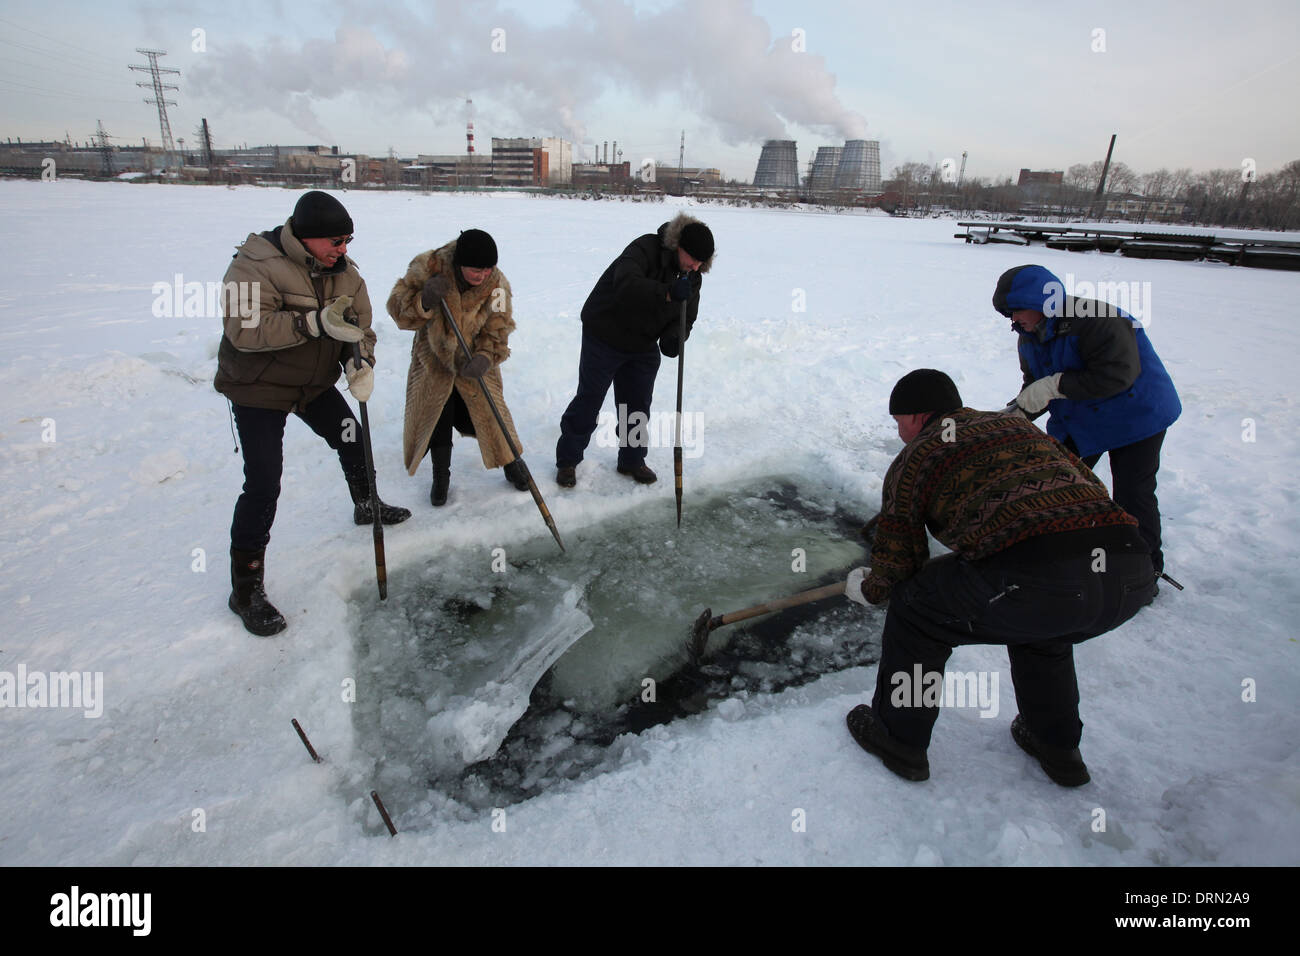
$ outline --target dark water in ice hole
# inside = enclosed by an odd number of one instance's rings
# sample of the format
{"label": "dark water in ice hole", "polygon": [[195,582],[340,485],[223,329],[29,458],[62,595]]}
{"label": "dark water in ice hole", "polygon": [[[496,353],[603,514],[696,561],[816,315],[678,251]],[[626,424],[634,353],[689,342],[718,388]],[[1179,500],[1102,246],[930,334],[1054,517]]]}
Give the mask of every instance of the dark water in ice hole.
{"label": "dark water in ice hole", "polygon": [[[380,604],[370,592],[357,595],[365,610],[356,634],[358,698],[352,710],[362,748],[376,758],[380,789],[400,829],[424,827],[435,810],[467,819],[617,767],[635,738],[620,737],[702,711],[728,698],[774,692],[812,682],[822,675],[877,661],[881,613],[837,597],[722,627],[712,633],[705,659],[692,663],[686,647],[692,624],[706,606],[716,615],[837,581],[868,557],[858,530],[868,514],[843,510],[830,494],[773,480],[686,502],[682,528],[676,529],[672,494],[574,534],[561,527],[569,553],[562,554],[545,531],[526,542],[506,545],[507,572],[491,573],[491,544],[391,575],[388,600]],[[805,552],[806,572],[792,571],[795,547]],[[515,674],[515,687],[499,687],[503,670]],[[646,679],[654,681],[654,701],[645,700]],[[557,658],[532,649],[543,644]]]}

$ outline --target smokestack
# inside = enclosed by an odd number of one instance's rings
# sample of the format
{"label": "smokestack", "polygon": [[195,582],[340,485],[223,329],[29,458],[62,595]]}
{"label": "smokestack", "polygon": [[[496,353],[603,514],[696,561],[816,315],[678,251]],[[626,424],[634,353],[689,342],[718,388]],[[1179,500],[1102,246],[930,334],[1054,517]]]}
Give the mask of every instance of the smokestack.
{"label": "smokestack", "polygon": [[874,194],[881,190],[881,179],[878,141],[856,140],[847,140],[844,145],[840,161],[835,175],[834,186],[838,189],[843,188],[867,191]]}
{"label": "smokestack", "polygon": [[761,188],[795,189],[799,187],[796,141],[790,140],[769,140],[764,143],[754,178],[754,185]]}
{"label": "smokestack", "polygon": [[824,146],[819,148],[815,156],[810,177],[810,187],[814,193],[822,193],[830,191],[834,186],[835,174],[841,159],[843,147]]}

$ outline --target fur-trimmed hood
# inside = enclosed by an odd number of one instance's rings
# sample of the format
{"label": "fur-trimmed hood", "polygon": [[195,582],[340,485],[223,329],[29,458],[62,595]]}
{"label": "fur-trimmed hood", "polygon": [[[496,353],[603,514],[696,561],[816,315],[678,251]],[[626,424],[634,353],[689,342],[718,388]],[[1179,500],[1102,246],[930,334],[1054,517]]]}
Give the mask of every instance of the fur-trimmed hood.
{"label": "fur-trimmed hood", "polygon": [[[684,212],[680,212],[674,219],[661,225],[658,231],[661,241],[666,248],[674,251],[678,248],[681,232],[688,225],[694,223],[706,225],[696,218]],[[716,255],[716,247],[714,252],[708,259],[702,262],[698,271],[702,273],[708,273]]]}

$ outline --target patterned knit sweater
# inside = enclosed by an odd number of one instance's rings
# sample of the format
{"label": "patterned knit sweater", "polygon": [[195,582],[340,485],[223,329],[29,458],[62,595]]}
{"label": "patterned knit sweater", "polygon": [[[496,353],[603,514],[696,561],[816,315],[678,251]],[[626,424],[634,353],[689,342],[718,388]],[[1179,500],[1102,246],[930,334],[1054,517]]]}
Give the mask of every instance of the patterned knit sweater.
{"label": "patterned knit sweater", "polygon": [[1031,537],[1108,526],[1136,525],[1136,521],[1114,503],[1100,480],[1074,455],[1022,417],[964,409],[935,415],[893,461],[883,482],[882,505],[873,545],[870,571],[862,590],[871,603],[885,603],[893,587],[917,573],[929,558],[926,528],[943,544],[971,560],[987,557]]}

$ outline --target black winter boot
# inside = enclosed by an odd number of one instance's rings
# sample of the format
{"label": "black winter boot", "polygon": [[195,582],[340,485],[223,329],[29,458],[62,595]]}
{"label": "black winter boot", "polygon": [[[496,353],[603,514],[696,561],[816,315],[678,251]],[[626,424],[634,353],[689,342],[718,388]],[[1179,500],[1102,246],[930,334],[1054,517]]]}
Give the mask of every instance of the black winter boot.
{"label": "black winter boot", "polygon": [[619,465],[616,470],[620,474],[632,477],[637,483],[644,484],[649,484],[657,482],[657,474],[642,461],[633,466],[629,466]]}
{"label": "black winter boot", "polygon": [[855,741],[866,751],[880,758],[887,768],[904,779],[915,782],[928,780],[930,775],[927,753],[922,749],[904,744],[892,737],[868,705],[858,705],[846,715],[846,724]]}
{"label": "black winter boot", "polygon": [[431,449],[433,470],[433,482],[430,495],[431,504],[436,507],[444,506],[448,497],[450,477],[450,466],[452,446],[435,446]]}
{"label": "black winter boot", "polygon": [[232,591],[228,604],[231,610],[239,616],[248,631],[259,636],[271,636],[284,630],[287,626],[286,620],[267,599],[264,590],[264,550],[248,552],[231,548],[231,569]]}
{"label": "black winter boot", "polygon": [[[370,504],[368,481],[351,479],[348,482],[349,491],[354,503],[354,522],[358,525],[368,525],[373,523],[373,514]],[[411,512],[407,509],[386,504],[379,500],[381,525],[391,525],[403,522],[411,516]]]}
{"label": "black winter boot", "polygon": [[1021,715],[1017,714],[1011,725],[1011,733],[1016,744],[1028,754],[1036,759],[1049,778],[1059,785],[1065,787],[1077,787],[1090,783],[1090,776],[1077,746],[1069,751],[1045,745],[1035,737],[1025,723]]}

